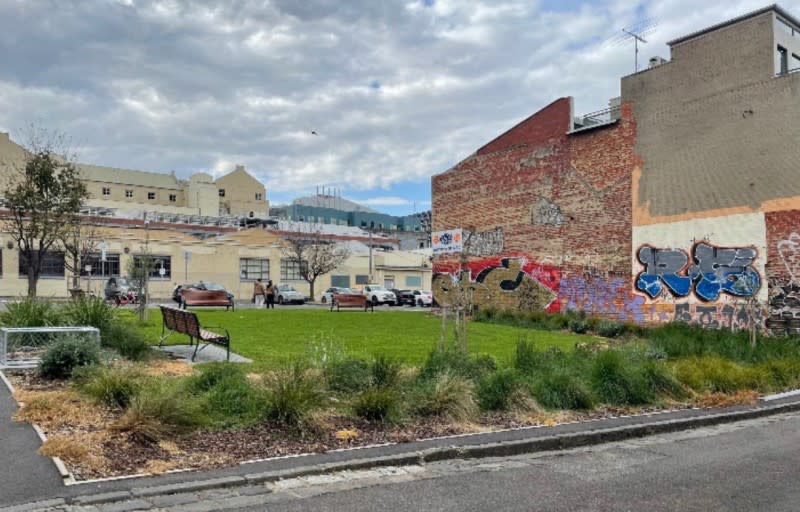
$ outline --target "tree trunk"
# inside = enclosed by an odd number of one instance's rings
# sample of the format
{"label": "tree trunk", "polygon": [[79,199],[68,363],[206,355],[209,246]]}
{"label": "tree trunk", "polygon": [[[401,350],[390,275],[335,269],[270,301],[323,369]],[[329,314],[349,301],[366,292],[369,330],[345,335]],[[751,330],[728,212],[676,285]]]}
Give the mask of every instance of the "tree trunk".
{"label": "tree trunk", "polygon": [[27,277],[28,279],[28,297],[36,297],[37,293],[38,276],[35,273],[33,269],[29,265]]}
{"label": "tree trunk", "polygon": [[315,280],[316,278],[313,279],[308,281],[310,286],[310,301],[313,302],[315,301],[315,295],[314,288]]}

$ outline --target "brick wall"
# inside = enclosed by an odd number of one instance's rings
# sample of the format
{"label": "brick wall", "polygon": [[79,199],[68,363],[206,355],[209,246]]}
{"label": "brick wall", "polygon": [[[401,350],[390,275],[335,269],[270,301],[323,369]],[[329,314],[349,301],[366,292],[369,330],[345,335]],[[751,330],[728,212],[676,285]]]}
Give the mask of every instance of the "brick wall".
{"label": "brick wall", "polygon": [[[616,314],[621,308],[597,304],[603,296],[620,305],[628,293],[594,294],[591,283],[614,279],[614,289],[630,290],[631,262],[631,176],[635,158],[633,151],[635,132],[630,105],[623,105],[620,122],[612,125],[568,135],[571,122],[571,98],[561,98],[506,132],[448,171],[432,178],[432,222],[434,231],[462,227],[474,233],[477,240],[466,263],[479,302],[503,307],[557,310],[591,302],[599,314]],[[447,276],[434,279],[434,291],[446,300],[448,283],[461,265],[457,257],[438,256],[434,263],[434,271]],[[570,296],[560,295],[560,281],[564,276],[592,276],[583,301],[575,296],[575,287],[570,287]],[[486,233],[491,234],[492,243],[482,243]]]}

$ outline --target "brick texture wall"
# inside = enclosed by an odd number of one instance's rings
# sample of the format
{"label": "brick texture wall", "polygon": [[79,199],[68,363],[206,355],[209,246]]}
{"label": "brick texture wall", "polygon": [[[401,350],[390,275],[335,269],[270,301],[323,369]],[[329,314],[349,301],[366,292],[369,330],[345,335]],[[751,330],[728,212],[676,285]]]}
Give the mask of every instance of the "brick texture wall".
{"label": "brick texture wall", "polygon": [[[622,290],[629,289],[631,270],[631,177],[635,159],[633,148],[636,131],[629,104],[623,105],[620,121],[612,125],[568,135],[571,124],[571,99],[562,97],[484,146],[471,156],[444,173],[434,177],[432,185],[432,222],[434,231],[462,227],[476,233],[502,233],[502,244],[475,247],[466,264],[472,280],[482,285],[479,302],[516,309],[526,301],[551,311],[585,302],[559,295],[562,277],[589,275],[603,279],[623,279]],[[461,265],[457,256],[437,256],[434,266],[434,272],[454,274]],[[618,293],[608,301],[622,301]],[[586,289],[587,298],[593,292]]]}

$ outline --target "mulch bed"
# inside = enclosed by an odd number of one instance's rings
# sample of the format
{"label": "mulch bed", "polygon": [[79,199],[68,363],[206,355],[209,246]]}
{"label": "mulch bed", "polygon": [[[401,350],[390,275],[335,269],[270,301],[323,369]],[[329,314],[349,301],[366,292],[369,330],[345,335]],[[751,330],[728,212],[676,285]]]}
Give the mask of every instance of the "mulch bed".
{"label": "mulch bed", "polygon": [[[157,442],[149,442],[106,428],[119,416],[118,412],[105,409],[97,416],[97,424],[87,428],[68,424],[40,425],[48,436],[73,436],[77,443],[88,448],[91,453],[88,458],[61,457],[77,480],[148,473],[158,473],[175,469],[205,469],[235,465],[241,462],[274,457],[312,453],[390,443],[400,443],[451,435],[492,431],[540,425],[552,426],[557,424],[693,407],[692,403],[674,403],[643,408],[607,408],[584,412],[567,411],[520,414],[508,413],[486,413],[471,424],[453,424],[430,418],[399,425],[368,421],[332,413],[323,414],[315,418],[301,429],[270,423],[265,423],[245,428],[222,430],[202,429]],[[41,379],[35,372],[22,372],[8,375],[14,386],[23,391],[62,391],[70,389],[66,383]]]}

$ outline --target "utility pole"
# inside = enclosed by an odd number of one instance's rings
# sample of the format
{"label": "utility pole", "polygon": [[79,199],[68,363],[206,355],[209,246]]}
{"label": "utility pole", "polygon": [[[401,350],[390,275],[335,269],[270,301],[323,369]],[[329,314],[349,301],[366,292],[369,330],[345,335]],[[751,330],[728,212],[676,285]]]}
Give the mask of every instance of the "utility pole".
{"label": "utility pole", "polygon": [[373,231],[369,230],[369,275],[368,279],[371,284],[373,281],[373,255],[372,250],[373,252],[372,239],[372,232]]}

